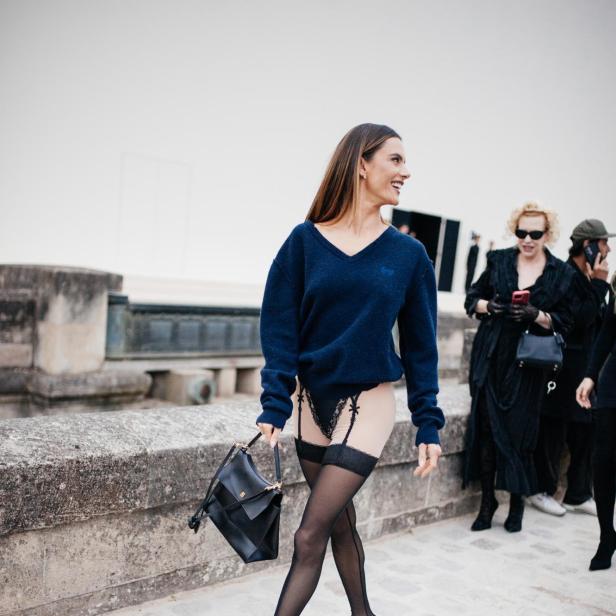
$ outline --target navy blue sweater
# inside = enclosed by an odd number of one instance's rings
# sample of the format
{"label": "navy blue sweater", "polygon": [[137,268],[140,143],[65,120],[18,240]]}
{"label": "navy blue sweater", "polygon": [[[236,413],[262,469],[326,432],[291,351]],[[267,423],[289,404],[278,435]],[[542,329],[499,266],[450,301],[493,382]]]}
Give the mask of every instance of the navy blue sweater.
{"label": "navy blue sweater", "polygon": [[[275,257],[268,275],[262,306],[260,326],[261,344],[266,363],[261,372],[263,392],[261,396],[262,412],[256,420],[282,428],[292,412],[291,396],[295,389],[297,375],[304,386],[317,396],[345,397],[385,382],[397,381],[405,373],[412,421],[418,428],[416,443],[439,443],[438,431],[444,424],[444,417],[436,401],[438,389],[436,330],[436,292],[434,270],[425,250],[420,242],[389,227],[374,241],[355,255],[348,256],[325,238],[311,221],[296,226]],[[396,354],[391,331],[397,318],[399,325],[401,358]]]}

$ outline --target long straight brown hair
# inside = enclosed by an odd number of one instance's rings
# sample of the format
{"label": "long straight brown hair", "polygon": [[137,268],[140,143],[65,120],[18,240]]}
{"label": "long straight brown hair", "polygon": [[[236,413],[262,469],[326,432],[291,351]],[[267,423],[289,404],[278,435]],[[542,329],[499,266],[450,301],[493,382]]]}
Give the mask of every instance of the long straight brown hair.
{"label": "long straight brown hair", "polygon": [[360,159],[369,161],[386,140],[393,137],[400,139],[399,135],[388,126],[368,123],[353,127],[340,141],[329,163],[324,176],[306,218],[314,223],[333,222],[338,220],[348,213],[356,211],[360,184]]}

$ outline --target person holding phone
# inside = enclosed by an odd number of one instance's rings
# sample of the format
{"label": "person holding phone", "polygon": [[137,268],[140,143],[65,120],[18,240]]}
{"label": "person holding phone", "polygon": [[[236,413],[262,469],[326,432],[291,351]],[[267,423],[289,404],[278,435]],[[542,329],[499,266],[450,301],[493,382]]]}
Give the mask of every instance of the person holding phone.
{"label": "person holding phone", "polygon": [[[591,460],[593,437],[592,417],[576,401],[576,387],[584,377],[594,339],[599,330],[609,288],[608,280],[609,268],[607,259],[610,249],[607,238],[612,237],[600,220],[586,219],[577,225],[572,232],[568,263],[575,272],[571,288],[570,299],[574,321],[573,326],[566,339],[562,370],[552,379],[555,385],[544,398],[540,422],[539,439],[535,454],[535,461],[538,478],[538,493],[530,497],[531,504],[541,511],[554,515],[564,515],[567,510],[596,515],[596,505],[593,498]],[[559,482],[561,456],[566,444],[570,454],[570,461],[567,472],[567,487],[562,506],[554,497]]]}
{"label": "person holding phone", "polygon": [[571,327],[572,317],[568,296],[574,270],[549,252],[547,246],[557,240],[557,214],[534,203],[528,203],[513,211],[508,222],[508,229],[517,241],[515,247],[490,252],[485,270],[469,290],[465,303],[467,314],[480,320],[471,355],[469,382],[472,403],[466,438],[465,464],[463,474],[465,487],[471,480],[480,479],[482,492],[480,510],[470,529],[477,531],[489,529],[498,503],[495,497],[495,488],[510,492],[509,512],[505,524],[507,532],[521,531],[524,506],[523,496],[537,493],[537,482],[533,458],[539,427],[539,413],[548,375],[545,369],[517,365],[516,353],[519,340],[525,329],[539,335],[551,335],[552,330],[565,335]]}
{"label": "person holding phone", "polygon": [[[611,297],[603,318],[601,328],[594,344],[584,378],[576,390],[576,398],[579,405],[588,411],[592,410],[595,426],[592,462],[593,474],[593,485],[600,531],[600,540],[597,550],[590,563],[590,571],[609,569],[613,555],[616,550],[616,530],[614,526],[614,514],[616,494],[616,313],[614,298],[616,287],[616,274],[611,281]],[[596,394],[591,402],[591,394]]]}

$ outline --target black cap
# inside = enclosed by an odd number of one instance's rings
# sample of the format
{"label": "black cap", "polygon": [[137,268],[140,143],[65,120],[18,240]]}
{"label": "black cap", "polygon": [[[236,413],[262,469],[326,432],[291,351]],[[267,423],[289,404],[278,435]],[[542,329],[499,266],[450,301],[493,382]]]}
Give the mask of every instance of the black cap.
{"label": "black cap", "polygon": [[608,233],[608,232],[603,222],[597,219],[585,219],[575,227],[571,236],[571,241],[589,239],[589,240],[604,239],[611,237],[615,237],[616,233]]}

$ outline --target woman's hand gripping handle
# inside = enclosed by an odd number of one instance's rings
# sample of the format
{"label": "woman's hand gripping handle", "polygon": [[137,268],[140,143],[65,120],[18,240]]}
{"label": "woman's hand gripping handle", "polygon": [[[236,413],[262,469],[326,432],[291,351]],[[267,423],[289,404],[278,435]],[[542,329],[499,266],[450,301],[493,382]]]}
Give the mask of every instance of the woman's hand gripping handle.
{"label": "woman's hand gripping handle", "polygon": [[271,424],[265,423],[256,423],[259,429],[265,438],[272,448],[274,448],[278,442],[281,429],[275,427]]}

